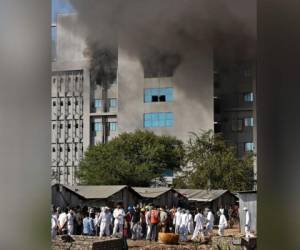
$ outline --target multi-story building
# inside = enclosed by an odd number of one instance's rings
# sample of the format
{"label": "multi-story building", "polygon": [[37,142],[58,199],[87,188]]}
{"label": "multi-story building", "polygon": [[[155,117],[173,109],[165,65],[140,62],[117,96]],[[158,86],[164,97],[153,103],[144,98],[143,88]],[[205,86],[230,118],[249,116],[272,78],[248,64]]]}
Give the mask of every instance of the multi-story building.
{"label": "multi-story building", "polygon": [[152,71],[138,58],[128,54],[120,43],[117,49],[117,78],[105,87],[92,81],[89,60],[83,55],[87,46],[77,23],[79,17],[75,14],[58,15],[56,25],[56,56],[52,66],[53,75],[52,80],[52,172],[54,181],[69,184],[76,184],[76,172],[80,160],[89,146],[98,143],[103,143],[123,132],[132,132],[138,129],[147,129],[160,135],[165,134],[174,136],[185,141],[189,138],[189,133],[202,130],[214,129],[213,77],[213,49],[208,46],[199,51],[199,60],[192,65],[197,68],[192,77],[189,70],[179,65],[175,71],[167,69]]}

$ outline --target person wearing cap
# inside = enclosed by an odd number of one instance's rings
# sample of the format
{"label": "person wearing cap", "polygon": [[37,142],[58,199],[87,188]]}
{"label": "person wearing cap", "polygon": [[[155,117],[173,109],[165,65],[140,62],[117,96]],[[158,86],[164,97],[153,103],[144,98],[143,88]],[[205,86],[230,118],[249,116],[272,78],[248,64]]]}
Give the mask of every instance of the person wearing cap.
{"label": "person wearing cap", "polygon": [[116,208],[114,210],[113,215],[114,221],[113,236],[115,236],[118,234],[116,233],[121,234],[122,237],[123,235],[123,229],[125,213],[123,209],[119,203]]}
{"label": "person wearing cap", "polygon": [[226,218],[224,214],[224,209],[220,209],[219,211],[220,211],[219,228],[218,232],[219,236],[224,236],[224,231],[227,226],[227,222]]}
{"label": "person wearing cap", "polygon": [[250,214],[247,207],[244,207],[243,210],[244,210],[246,214],[245,217],[246,215],[245,224],[245,232],[246,238],[249,238],[251,234],[250,229],[251,222],[250,218]]}

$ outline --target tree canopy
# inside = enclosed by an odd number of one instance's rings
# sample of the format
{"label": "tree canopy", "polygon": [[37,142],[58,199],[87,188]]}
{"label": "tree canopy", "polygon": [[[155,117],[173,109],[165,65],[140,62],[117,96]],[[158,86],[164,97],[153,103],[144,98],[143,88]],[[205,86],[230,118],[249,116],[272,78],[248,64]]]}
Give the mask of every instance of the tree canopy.
{"label": "tree canopy", "polygon": [[147,131],[137,131],[133,133],[123,133],[107,143],[103,144],[99,144],[92,146],[87,150],[83,159],[80,164],[78,174],[81,184],[96,185],[120,185],[143,186],[149,186],[151,182],[154,178],[160,178],[166,170],[179,170],[184,156],[183,143],[174,137],[166,136],[159,136]]}
{"label": "tree canopy", "polygon": [[208,131],[201,134],[192,133],[192,134],[185,148],[186,153],[185,158],[191,168],[190,170],[185,172],[175,180],[175,186],[180,188],[213,189],[226,189],[234,191],[247,190],[252,189],[253,183],[253,154],[248,154],[242,159],[237,158],[235,147],[226,142],[220,134],[214,134],[213,131]]}

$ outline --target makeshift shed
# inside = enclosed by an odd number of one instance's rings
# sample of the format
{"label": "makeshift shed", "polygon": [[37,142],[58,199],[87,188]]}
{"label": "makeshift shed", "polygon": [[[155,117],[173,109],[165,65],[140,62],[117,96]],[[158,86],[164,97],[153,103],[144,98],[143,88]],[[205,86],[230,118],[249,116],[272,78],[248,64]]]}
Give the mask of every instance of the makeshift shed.
{"label": "makeshift shed", "polygon": [[235,204],[238,199],[234,194],[227,190],[212,190],[190,189],[176,189],[177,191],[186,197],[187,197],[190,208],[198,208],[203,209],[209,207],[207,208],[213,209],[212,210],[215,214],[219,208],[224,208],[228,209],[231,205]]}
{"label": "makeshift shed", "polygon": [[65,207],[70,206],[74,207],[79,205],[80,206],[100,207],[103,206],[114,207],[117,203],[122,202],[124,207],[126,208],[130,205],[136,204],[141,197],[138,193],[133,190],[132,188],[125,185],[119,186],[105,186],[107,185],[99,186],[70,186],[64,185],[56,184],[52,186],[52,204],[56,206]]}
{"label": "makeshift shed", "polygon": [[181,206],[186,203],[187,203],[187,199],[181,194],[175,190],[171,188],[166,188],[162,187],[152,188],[137,187],[133,187],[133,189],[143,198],[139,201],[145,204],[149,204],[151,203],[157,206],[161,206],[165,207],[166,206],[169,208],[180,206]]}
{"label": "makeshift shed", "polygon": [[257,231],[256,226],[257,226],[256,222],[257,216],[257,192],[255,191],[248,191],[244,192],[240,192],[238,193],[239,201],[239,206],[240,228],[242,233],[245,233],[245,226],[246,212],[242,208],[247,207],[250,214],[250,231],[253,231],[255,234]]}

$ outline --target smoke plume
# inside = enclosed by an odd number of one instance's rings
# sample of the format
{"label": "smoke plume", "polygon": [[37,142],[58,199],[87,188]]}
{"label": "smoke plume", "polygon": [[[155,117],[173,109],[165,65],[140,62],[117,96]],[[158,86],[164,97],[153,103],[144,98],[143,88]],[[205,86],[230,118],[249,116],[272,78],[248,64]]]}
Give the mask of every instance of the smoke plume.
{"label": "smoke plume", "polygon": [[87,33],[88,44],[93,44],[97,43],[99,47],[111,48],[121,43],[123,48],[129,53],[142,58],[148,57],[154,53],[177,55],[184,59],[186,55],[193,53],[203,45],[209,44],[213,45],[215,53],[219,56],[228,59],[249,59],[255,55],[256,26],[256,1],[250,0],[70,0],[71,4],[75,7],[84,26]]}

